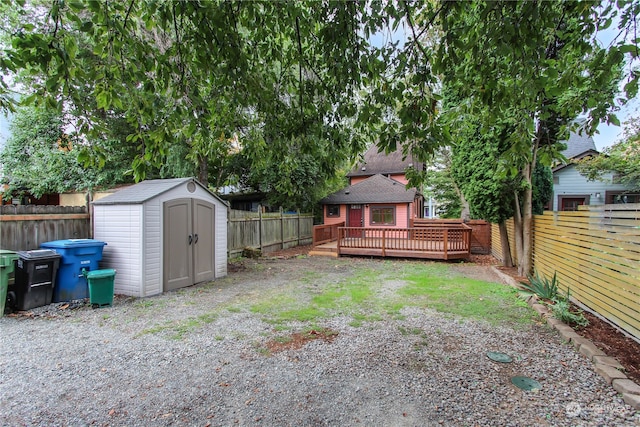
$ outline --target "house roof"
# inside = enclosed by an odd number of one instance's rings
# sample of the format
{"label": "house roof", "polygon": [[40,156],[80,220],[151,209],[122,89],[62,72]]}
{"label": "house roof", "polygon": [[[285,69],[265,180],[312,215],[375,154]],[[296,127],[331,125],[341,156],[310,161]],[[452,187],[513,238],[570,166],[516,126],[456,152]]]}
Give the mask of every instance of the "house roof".
{"label": "house roof", "polygon": [[553,168],[553,172],[560,170],[572,164],[572,160],[577,160],[590,155],[598,155],[599,153],[596,148],[593,138],[585,133],[582,134],[571,132],[569,139],[562,142],[568,145],[566,149],[561,152],[566,157],[569,162],[565,164],[560,164],[554,167]]}
{"label": "house roof", "polygon": [[597,152],[595,144],[593,138],[585,133],[582,134],[571,132],[568,140],[562,142],[568,146],[562,153],[567,159],[572,159],[580,156],[587,152],[592,151]]}
{"label": "house roof", "polygon": [[417,194],[417,189],[407,189],[404,184],[380,174],[376,174],[356,184],[347,187],[322,199],[321,204],[352,204],[375,203],[406,203],[413,202]]}
{"label": "house roof", "polygon": [[378,147],[374,144],[366,151],[361,162],[358,162],[354,168],[347,175],[347,177],[362,176],[371,176],[377,174],[381,174],[385,175],[392,174],[403,174],[408,167],[422,168],[423,163],[415,161],[411,155],[407,155],[407,157],[403,159],[402,147],[399,146],[396,151],[387,154],[384,150],[380,151]]}
{"label": "house roof", "polygon": [[203,188],[214,197],[226,204],[227,203],[211,192],[197,180],[191,177],[185,178],[163,179],[146,180],[136,184],[122,189],[114,193],[93,202],[94,205],[132,204],[141,204],[174,188],[189,182],[193,182]]}

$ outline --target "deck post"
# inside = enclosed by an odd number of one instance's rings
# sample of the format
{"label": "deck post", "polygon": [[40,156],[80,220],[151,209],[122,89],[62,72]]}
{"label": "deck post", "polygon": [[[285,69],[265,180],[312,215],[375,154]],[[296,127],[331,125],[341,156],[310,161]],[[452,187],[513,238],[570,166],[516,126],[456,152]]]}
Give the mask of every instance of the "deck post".
{"label": "deck post", "polygon": [[386,255],[385,245],[386,235],[386,229],[383,229],[382,232],[382,257],[385,257]]}
{"label": "deck post", "polygon": [[443,237],[443,246],[444,256],[444,260],[448,260],[448,255],[447,251],[448,247],[448,237],[449,229],[445,228],[444,230]]}

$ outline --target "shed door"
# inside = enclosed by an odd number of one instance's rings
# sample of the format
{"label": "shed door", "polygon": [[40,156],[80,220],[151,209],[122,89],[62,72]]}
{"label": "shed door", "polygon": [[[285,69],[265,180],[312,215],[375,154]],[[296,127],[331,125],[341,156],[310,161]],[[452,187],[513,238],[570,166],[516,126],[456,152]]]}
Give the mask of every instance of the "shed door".
{"label": "shed door", "polygon": [[186,198],[173,200],[164,203],[164,239],[163,243],[164,275],[164,284],[163,288],[165,291],[190,286],[199,282],[215,279],[214,234],[215,205],[205,201]]}
{"label": "shed door", "polygon": [[164,289],[165,291],[189,286],[193,284],[193,264],[192,235],[191,231],[192,227],[192,206],[191,199],[177,199],[164,203],[164,240],[163,244],[164,248],[163,255],[164,263]]}
{"label": "shed door", "polygon": [[193,231],[194,235],[193,246],[194,268],[194,283],[212,280],[215,278],[215,247],[214,243],[215,227],[215,206],[205,201],[193,199]]}

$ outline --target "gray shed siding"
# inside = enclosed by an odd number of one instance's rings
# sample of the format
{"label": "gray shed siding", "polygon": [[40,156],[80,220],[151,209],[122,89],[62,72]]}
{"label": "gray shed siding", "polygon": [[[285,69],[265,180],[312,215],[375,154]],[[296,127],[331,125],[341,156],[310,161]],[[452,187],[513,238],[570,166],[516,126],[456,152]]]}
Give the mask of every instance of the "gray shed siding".
{"label": "gray shed siding", "polygon": [[142,205],[105,205],[94,207],[94,238],[108,243],[103,250],[103,257],[100,268],[113,268],[117,270],[114,285],[114,293],[136,296],[143,296],[140,291],[140,287],[134,284],[141,283],[141,278],[143,261],[142,257],[143,251],[143,240],[141,232],[143,225],[143,212]]}
{"label": "gray shed siding", "polygon": [[145,234],[144,245],[144,267],[143,272],[144,296],[156,295],[163,292],[162,263],[162,253],[163,249],[162,232],[162,214],[161,216],[162,205],[157,203],[151,203],[156,199],[152,199],[144,204],[144,214],[145,218],[144,229]]}
{"label": "gray shed siding", "polygon": [[109,204],[107,198],[97,201],[94,205],[94,238],[108,243],[103,252],[102,268],[113,268],[117,271],[114,286],[115,293],[139,297],[151,296],[162,293],[164,280],[163,273],[163,203],[180,198],[188,198],[204,200],[215,205],[215,256],[214,261],[216,278],[227,275],[227,205],[200,185],[196,185],[194,193],[188,192],[187,187],[190,180],[185,180],[178,185],[155,196],[148,198],[140,203],[128,201],[119,196],[121,203]]}

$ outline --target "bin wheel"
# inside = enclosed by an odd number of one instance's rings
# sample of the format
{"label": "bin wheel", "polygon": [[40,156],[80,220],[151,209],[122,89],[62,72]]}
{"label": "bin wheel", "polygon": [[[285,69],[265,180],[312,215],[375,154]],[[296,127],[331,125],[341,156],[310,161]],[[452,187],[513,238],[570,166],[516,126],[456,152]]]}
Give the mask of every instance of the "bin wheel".
{"label": "bin wheel", "polygon": [[15,311],[16,301],[16,296],[14,291],[8,291],[7,294],[6,302],[5,307],[5,311],[9,311],[11,312]]}

